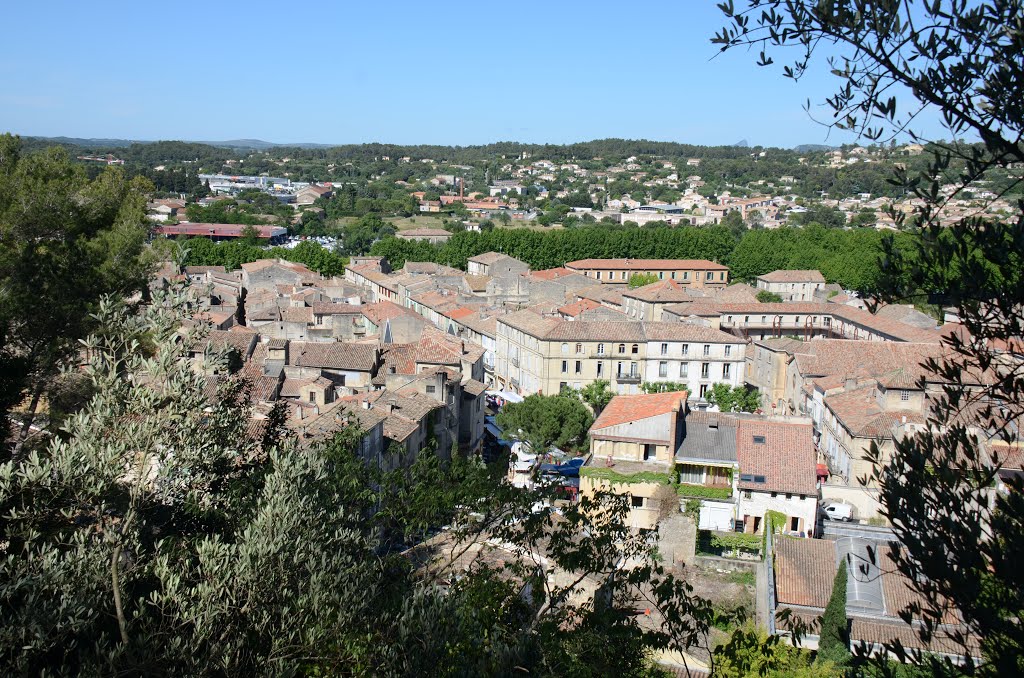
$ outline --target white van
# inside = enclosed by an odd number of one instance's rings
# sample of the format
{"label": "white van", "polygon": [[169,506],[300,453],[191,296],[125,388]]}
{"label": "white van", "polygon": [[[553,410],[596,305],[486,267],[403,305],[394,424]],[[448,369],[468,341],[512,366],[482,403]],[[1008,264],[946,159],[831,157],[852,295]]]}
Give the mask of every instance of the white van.
{"label": "white van", "polygon": [[853,505],[842,502],[832,502],[824,505],[823,510],[824,516],[830,520],[837,520],[846,522],[850,522],[853,517]]}

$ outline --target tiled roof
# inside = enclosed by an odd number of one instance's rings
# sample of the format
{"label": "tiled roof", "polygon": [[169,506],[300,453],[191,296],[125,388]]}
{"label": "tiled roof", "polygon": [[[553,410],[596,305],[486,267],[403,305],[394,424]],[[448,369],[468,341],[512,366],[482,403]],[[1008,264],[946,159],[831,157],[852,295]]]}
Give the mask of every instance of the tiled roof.
{"label": "tiled roof", "polygon": [[681,286],[676,282],[671,280],[663,280],[640,287],[628,290],[623,292],[623,298],[632,298],[651,303],[670,303],[684,301],[694,298],[688,289]]}
{"label": "tiled roof", "polygon": [[502,253],[490,251],[469,258],[468,261],[485,265],[490,265],[504,258],[512,258]]}
{"label": "tiled roof", "polygon": [[371,371],[376,364],[377,350],[376,345],[339,342],[293,342],[289,346],[288,355],[289,363],[296,366],[359,371]]}
{"label": "tiled roof", "polygon": [[756,277],[760,280],[773,283],[792,283],[807,282],[824,283],[825,280],[822,274],[816,270],[778,270]]}
{"label": "tiled roof", "polygon": [[779,605],[795,605],[818,608],[824,608],[830,598],[836,571],[837,556],[834,541],[822,539],[807,539],[782,536],[774,540],[774,565],[776,589],[776,598]]}
{"label": "tiled roof", "polygon": [[415,361],[416,347],[412,344],[389,344],[382,347],[381,351],[382,365],[378,375],[395,374],[415,374]]}
{"label": "tiled roof", "polygon": [[597,302],[589,299],[583,299],[576,302],[558,308],[558,312],[563,315],[574,317],[578,316],[584,311],[599,307],[602,305]]}
{"label": "tiled roof", "polygon": [[685,404],[688,395],[685,391],[651,394],[627,395],[616,395],[603,410],[600,415],[591,427],[591,432],[601,429],[668,413],[680,409],[680,404]]}
{"label": "tiled roof", "polygon": [[611,270],[654,270],[658,269],[669,270],[704,270],[727,271],[729,267],[707,260],[650,259],[585,259],[565,263],[565,267],[570,269]]}
{"label": "tiled roof", "polygon": [[497,318],[499,322],[541,339],[552,341],[615,341],[632,342],[655,341],[684,341],[741,344],[743,340],[733,335],[697,324],[673,322],[612,321],[567,320],[543,317],[529,311],[520,311]]}
{"label": "tiled roof", "polygon": [[574,275],[575,272],[563,267],[554,268],[537,271],[522,275],[540,280],[552,280],[569,275]]}
{"label": "tiled roof", "polygon": [[412,310],[389,301],[384,300],[372,304],[368,304],[360,307],[362,314],[371,321],[375,325],[379,326],[383,324],[385,320],[404,315],[414,316],[418,315]]}
{"label": "tiled roof", "polygon": [[882,410],[873,394],[874,382],[869,382],[859,387],[824,397],[824,405],[853,436],[865,438],[891,438],[893,427],[903,422],[923,424],[926,420],[925,414],[911,410]]}
{"label": "tiled roof", "polygon": [[313,322],[313,309],[309,307],[285,307],[280,310],[280,315],[283,322],[309,324]]}
{"label": "tiled roof", "polygon": [[210,330],[206,339],[206,345],[208,345],[215,351],[226,349],[234,349],[240,354],[243,360],[249,357],[250,353],[250,349],[254,346],[255,333],[240,333],[221,330]]}
{"label": "tiled roof", "polygon": [[822,339],[803,343],[794,349],[794,357],[801,374],[807,376],[836,375],[842,377],[859,377],[863,378],[878,377],[901,368],[912,380],[924,375],[924,370],[920,363],[927,358],[942,356],[947,350],[938,344],[929,344],[859,340],[842,340]]}
{"label": "tiled roof", "polygon": [[477,396],[481,395],[487,390],[487,385],[474,379],[467,379],[461,384],[464,391],[472,395]]}
{"label": "tiled roof", "polygon": [[315,303],[311,305],[313,315],[333,315],[356,314],[361,314],[364,308],[360,305],[354,305],[343,303]]}
{"label": "tiled roof", "polygon": [[737,445],[737,458],[741,475],[765,476],[765,483],[758,483],[740,480],[739,488],[757,491],[817,495],[816,454],[812,436],[813,430],[811,422],[774,421],[758,418],[739,418],[736,435]]}

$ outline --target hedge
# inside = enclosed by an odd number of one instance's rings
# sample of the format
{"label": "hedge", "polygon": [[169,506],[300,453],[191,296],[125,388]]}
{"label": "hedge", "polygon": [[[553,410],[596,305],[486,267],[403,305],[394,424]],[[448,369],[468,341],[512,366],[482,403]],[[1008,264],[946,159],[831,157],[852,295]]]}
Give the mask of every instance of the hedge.
{"label": "hedge", "polygon": [[732,495],[732,491],[731,487],[712,487],[699,485],[679,484],[676,489],[679,496],[688,497],[696,497],[712,499],[729,499]]}
{"label": "hedge", "polygon": [[627,484],[650,483],[667,485],[672,483],[670,474],[651,471],[644,471],[631,474],[623,474],[609,468],[591,467],[582,467],[580,471],[583,476],[618,484]]}

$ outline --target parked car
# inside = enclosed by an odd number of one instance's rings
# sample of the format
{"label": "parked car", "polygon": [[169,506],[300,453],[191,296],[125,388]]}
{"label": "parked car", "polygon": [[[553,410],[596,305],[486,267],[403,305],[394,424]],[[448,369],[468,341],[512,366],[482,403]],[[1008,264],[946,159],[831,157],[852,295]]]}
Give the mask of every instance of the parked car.
{"label": "parked car", "polygon": [[553,475],[559,475],[565,477],[578,477],[580,468],[584,463],[585,460],[581,458],[573,458],[562,464],[542,464],[540,469],[542,474]]}
{"label": "parked car", "polygon": [[850,522],[853,518],[853,505],[843,502],[831,502],[824,505],[822,509],[825,518],[831,520],[837,520],[845,522]]}

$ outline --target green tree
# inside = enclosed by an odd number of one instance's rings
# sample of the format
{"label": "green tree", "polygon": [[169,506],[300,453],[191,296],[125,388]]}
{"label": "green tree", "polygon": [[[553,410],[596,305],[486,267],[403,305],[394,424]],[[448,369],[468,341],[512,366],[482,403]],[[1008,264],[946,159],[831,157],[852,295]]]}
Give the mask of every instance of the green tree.
{"label": "green tree", "polygon": [[595,418],[600,415],[601,411],[605,408],[615,395],[610,388],[607,380],[598,379],[579,390],[579,394],[581,398],[593,411]]}
{"label": "green tree", "polygon": [[[28,401],[19,416],[14,446],[20,453],[41,403],[60,370],[79,349],[79,343],[94,326],[93,314],[100,297],[107,293],[130,295],[143,288],[151,263],[142,253],[147,233],[144,194],[152,188],[144,178],[129,179],[123,169],[109,166],[90,181],[81,165],[73,164],[64,149],[54,148],[23,155],[19,138],[4,134],[0,136],[0,364],[0,424],[6,432],[10,430],[9,412],[16,404]],[[0,447],[0,460],[10,451],[1,448],[11,438],[5,435]]]}
{"label": "green tree", "polygon": [[725,383],[715,383],[708,391],[706,397],[710,404],[717,405],[722,412],[755,412],[760,406],[760,392],[755,388],[749,388],[745,386],[739,386],[733,387]]}
{"label": "green tree", "polygon": [[260,232],[254,225],[246,225],[241,231],[241,235],[239,242],[246,246],[253,247],[260,245]]}
{"label": "green tree", "polygon": [[[827,58],[839,83],[828,103],[835,126],[881,141],[903,135],[929,144],[922,166],[896,168],[893,184],[920,203],[911,222],[893,211],[898,225],[911,228],[912,247],[900,249],[900,236],[887,236],[881,244],[883,266],[874,291],[885,301],[929,298],[957,309],[963,329],[946,337],[947,357],[925,361],[930,381],[945,384],[929,409],[928,424],[920,434],[899,439],[885,455],[873,444],[871,479],[879,484],[882,512],[892,523],[901,547],[891,549],[890,556],[919,596],[915,608],[898,612],[922,620],[914,631],[927,641],[950,608],[957,610],[967,631],[951,641],[975,676],[1024,674],[1024,575],[1019,535],[1024,521],[1024,482],[1008,477],[1008,493],[990,491],[1003,458],[987,459],[982,444],[1015,445],[1018,437],[1009,424],[1024,415],[1024,377],[1016,366],[1007,367],[999,347],[1018,342],[1024,331],[1024,261],[1024,202],[1015,198],[1008,213],[998,217],[975,212],[948,224],[945,219],[946,196],[958,196],[976,180],[1024,162],[1024,63],[1020,60],[1022,3],[1018,0],[867,3],[807,3],[751,0],[737,8],[732,2],[720,5],[730,22],[713,40],[724,48],[760,47],[759,65],[771,65],[773,50],[796,48],[796,61],[784,66],[785,76],[799,79],[817,59]],[[981,143],[945,142],[922,137],[916,121],[932,116],[942,120],[951,139],[973,137]],[[907,650],[911,658],[935,674],[954,670],[950,660]],[[999,375],[980,389],[965,384],[965,377],[989,372]],[[1005,195],[1020,193],[1020,174],[1003,188]],[[981,664],[971,661],[973,639],[980,641]],[[888,646],[900,656],[905,649],[895,641]]]}
{"label": "green tree", "polygon": [[631,274],[628,281],[628,287],[631,289],[642,287],[657,282],[659,280],[656,274],[652,273]]}
{"label": "green tree", "polygon": [[851,657],[849,647],[849,624],[846,612],[847,582],[848,574],[846,560],[841,560],[834,579],[832,592],[820,623],[819,642],[816,663],[837,666],[844,666],[848,664]]}
{"label": "green tree", "polygon": [[727,642],[713,649],[711,675],[715,678],[759,678],[763,677],[778,678],[838,678],[843,674],[834,667],[824,664],[814,664],[808,651],[790,645],[779,636],[768,636],[766,632],[748,622],[732,633]]}
{"label": "green tree", "polygon": [[510,403],[497,415],[496,422],[510,438],[527,441],[535,452],[544,453],[553,445],[563,449],[582,449],[589,429],[593,421],[593,416],[580,399],[570,392],[554,395],[535,394],[528,396],[520,403]]}
{"label": "green tree", "polygon": [[762,290],[757,293],[756,298],[759,303],[780,303],[783,301],[781,296],[767,290]]}

